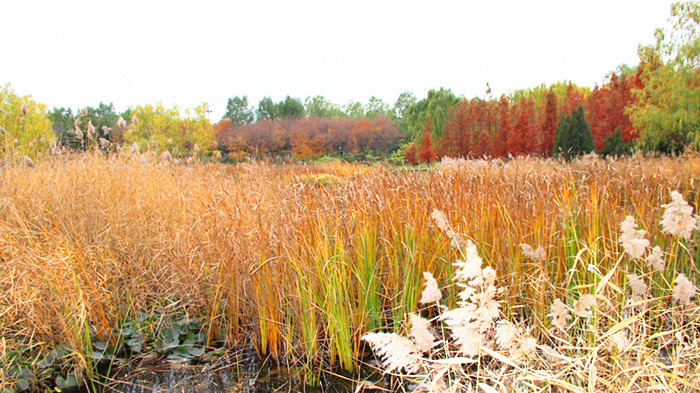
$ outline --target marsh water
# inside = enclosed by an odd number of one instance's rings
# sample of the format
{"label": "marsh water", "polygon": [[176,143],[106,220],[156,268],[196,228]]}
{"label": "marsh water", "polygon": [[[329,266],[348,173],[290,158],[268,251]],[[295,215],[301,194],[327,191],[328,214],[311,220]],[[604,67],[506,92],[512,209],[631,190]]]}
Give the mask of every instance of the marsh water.
{"label": "marsh water", "polygon": [[[258,360],[254,355],[233,362],[194,366],[184,365],[177,366],[164,363],[158,363],[147,366],[135,366],[123,367],[113,375],[108,391],[114,393],[154,393],[177,392],[202,392],[206,393],[225,392],[258,393],[285,392],[305,392],[352,393],[356,391],[360,377],[351,377],[327,372],[321,373],[319,387],[312,387],[305,385],[300,369],[284,367]],[[384,386],[378,375],[368,377],[373,381],[372,386]],[[375,392],[380,391],[373,389],[362,389],[363,392]]]}

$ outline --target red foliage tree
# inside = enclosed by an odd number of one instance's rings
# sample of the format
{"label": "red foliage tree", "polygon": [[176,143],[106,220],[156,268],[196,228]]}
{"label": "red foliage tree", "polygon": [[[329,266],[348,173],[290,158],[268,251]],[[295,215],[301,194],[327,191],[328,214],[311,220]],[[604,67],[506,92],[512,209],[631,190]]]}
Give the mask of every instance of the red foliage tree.
{"label": "red foliage tree", "polygon": [[416,144],[412,142],[406,149],[405,147],[404,154],[405,158],[410,165],[417,165],[418,163],[417,150]]}
{"label": "red foliage tree", "polygon": [[435,161],[437,158],[433,148],[432,133],[432,128],[431,119],[429,115],[426,118],[425,129],[424,127],[423,136],[418,154],[420,161],[428,163]]}
{"label": "red foliage tree", "polygon": [[468,125],[469,121],[469,103],[466,101],[460,101],[451,108],[447,116],[447,120],[443,134],[438,141],[437,148],[439,156],[449,156],[454,157],[467,156],[471,149]]}
{"label": "red foliage tree", "polygon": [[510,110],[511,110],[510,100],[507,96],[502,95],[498,102],[497,112],[498,116],[498,123],[496,135],[496,141],[494,144],[494,155],[497,157],[504,157],[508,155],[509,135],[510,137],[512,127]]}
{"label": "red foliage tree", "polygon": [[550,89],[545,96],[544,108],[544,112],[542,117],[541,132],[538,149],[540,154],[544,156],[548,156],[552,155],[556,131],[558,124],[558,118],[557,97],[555,93]]}
{"label": "red foliage tree", "polygon": [[564,99],[563,107],[561,108],[561,112],[568,116],[570,116],[573,110],[577,108],[579,104],[583,104],[583,97],[579,91],[579,90],[575,88],[571,82],[569,82]]}
{"label": "red foliage tree", "polygon": [[524,99],[513,106],[513,112],[515,112],[516,118],[507,141],[508,153],[514,155],[520,155],[531,154],[533,143],[535,139],[534,127],[535,123],[534,118],[534,105],[532,100],[528,99]]}
{"label": "red foliage tree", "polygon": [[634,139],[634,133],[632,124],[629,118],[625,112],[625,108],[633,102],[634,98],[632,94],[632,89],[637,89],[640,85],[635,75],[629,76],[624,75],[619,78],[614,72],[610,77],[609,81],[601,87],[596,87],[587,99],[586,106],[586,119],[589,125],[594,138],[594,144],[596,149],[602,149],[604,145],[604,141],[607,136],[615,132],[616,129],[620,129],[623,141],[628,142]]}

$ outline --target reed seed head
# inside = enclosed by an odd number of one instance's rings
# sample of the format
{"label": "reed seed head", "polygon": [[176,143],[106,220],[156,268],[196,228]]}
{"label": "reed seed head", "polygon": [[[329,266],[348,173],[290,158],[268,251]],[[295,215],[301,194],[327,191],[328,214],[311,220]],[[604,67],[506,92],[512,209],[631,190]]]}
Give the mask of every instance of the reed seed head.
{"label": "reed seed head", "polygon": [[682,304],[686,304],[690,303],[691,298],[695,296],[697,292],[697,288],[685,275],[681,273],[676,278],[674,281],[674,286],[673,295],[674,299]]}
{"label": "reed seed head", "polygon": [[410,334],[411,338],[415,344],[420,350],[422,352],[428,352],[438,344],[433,334],[430,329],[430,324],[428,320],[416,314],[412,313],[409,314]]}
{"label": "reed seed head", "polygon": [[616,349],[620,354],[626,351],[629,344],[629,340],[625,331],[624,330],[620,330],[609,337],[608,347],[611,349]]}
{"label": "reed seed head", "polygon": [[445,233],[447,233],[450,229],[449,221],[443,212],[436,209],[432,212],[431,216],[433,220],[439,229]]}
{"label": "reed seed head", "polygon": [[585,318],[592,318],[592,307],[596,304],[596,300],[594,296],[589,294],[584,294],[574,303],[574,307],[573,311],[577,316]]}
{"label": "reed seed head", "polygon": [[651,253],[647,256],[646,261],[648,265],[652,267],[655,271],[659,272],[663,272],[665,268],[665,262],[663,257],[663,253],[660,246],[653,246]]}
{"label": "reed seed head", "polygon": [[509,350],[513,349],[516,345],[519,334],[518,328],[509,321],[502,320],[497,323],[495,338],[496,343],[500,349],[505,350]]}
{"label": "reed seed head", "polygon": [[92,120],[89,120],[87,126],[86,131],[87,129],[87,133],[86,133],[88,138],[92,138],[94,136],[95,132],[95,128],[91,121]]}
{"label": "reed seed head", "polygon": [[642,230],[637,230],[637,225],[632,216],[626,216],[625,220],[620,224],[621,232],[619,240],[625,251],[630,257],[636,259],[642,257],[646,249],[649,245],[649,240],[644,238],[646,231]]}
{"label": "reed seed head", "polygon": [[420,370],[422,363],[419,349],[412,341],[407,338],[394,333],[369,333],[361,337],[363,340],[367,341],[378,356],[383,359],[382,366],[385,372],[389,373],[395,370],[399,371],[402,369],[410,373],[414,373]]}
{"label": "reed seed head", "polygon": [[559,299],[555,299],[551,307],[551,313],[548,315],[552,317],[552,324],[559,329],[564,332],[568,329],[568,320],[571,318],[569,314],[567,306]]}
{"label": "reed seed head", "polygon": [[693,208],[687,203],[679,192],[673,191],[671,195],[672,202],[661,206],[665,209],[661,222],[662,231],[675,236],[679,236],[685,239],[689,239],[698,225],[699,217],[693,215]]}
{"label": "reed seed head", "polygon": [[637,298],[641,298],[645,297],[648,290],[648,285],[638,276],[634,274],[628,274],[627,276],[628,280],[628,284],[632,292],[632,296]]}
{"label": "reed seed head", "polygon": [[441,300],[442,294],[439,289],[438,284],[432,273],[428,272],[424,272],[423,275],[426,281],[424,290],[422,291],[421,298],[419,302],[422,305],[437,303]]}
{"label": "reed seed head", "polygon": [[533,261],[540,262],[545,261],[546,257],[546,253],[544,249],[540,246],[535,250],[529,245],[521,242],[520,246],[524,256],[529,259]]}

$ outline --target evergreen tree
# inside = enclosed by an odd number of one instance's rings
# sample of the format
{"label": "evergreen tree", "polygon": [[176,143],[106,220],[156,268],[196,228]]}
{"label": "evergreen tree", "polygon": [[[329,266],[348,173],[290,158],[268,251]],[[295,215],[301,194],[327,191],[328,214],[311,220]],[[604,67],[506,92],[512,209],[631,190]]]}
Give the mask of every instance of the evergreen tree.
{"label": "evergreen tree", "polygon": [[223,118],[231,119],[233,126],[239,126],[245,124],[252,123],[254,119],[254,115],[252,110],[249,105],[247,96],[240,97],[236,96],[228,99],[226,110]]}
{"label": "evergreen tree", "polygon": [[631,149],[629,144],[625,143],[622,137],[620,128],[617,128],[614,133],[610,134],[605,138],[604,142],[604,146],[600,153],[603,157],[612,156],[620,156],[629,154]]}
{"label": "evergreen tree", "polygon": [[259,101],[258,106],[256,110],[256,116],[257,120],[272,120],[278,117],[278,111],[277,104],[269,97],[265,97]]}
{"label": "evergreen tree", "polygon": [[305,109],[304,106],[299,99],[286,96],[285,100],[277,104],[277,115],[282,118],[294,118],[298,119],[304,117],[305,113]]}
{"label": "evergreen tree", "polygon": [[579,105],[578,108],[574,109],[570,115],[562,113],[556,133],[554,148],[554,157],[560,156],[568,160],[580,155],[594,151],[593,137],[584,116],[583,106]]}

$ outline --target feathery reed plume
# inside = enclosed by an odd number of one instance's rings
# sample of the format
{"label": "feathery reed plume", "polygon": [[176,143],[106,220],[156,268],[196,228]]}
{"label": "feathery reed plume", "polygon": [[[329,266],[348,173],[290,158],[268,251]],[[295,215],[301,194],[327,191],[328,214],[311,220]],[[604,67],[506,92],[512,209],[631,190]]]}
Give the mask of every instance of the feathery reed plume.
{"label": "feathery reed plume", "polygon": [[133,116],[132,115],[131,124],[136,125],[138,125],[138,119],[135,114]]}
{"label": "feathery reed plume", "polygon": [[693,215],[693,208],[684,200],[683,195],[676,191],[671,192],[672,203],[662,205],[665,210],[661,221],[662,231],[675,236],[679,236],[685,239],[689,239],[698,225],[699,217]]}
{"label": "feathery reed plume", "polygon": [[625,331],[626,330],[619,330],[619,331],[611,335],[608,340],[608,349],[616,349],[620,353],[626,352],[629,345],[629,340]]}
{"label": "feathery reed plume", "polygon": [[493,326],[500,313],[500,302],[495,299],[498,291],[494,284],[496,276],[495,270],[490,267],[481,269],[482,260],[478,254],[475,244],[469,241],[465,251],[465,261],[458,261],[453,264],[457,269],[454,274],[454,280],[463,290],[457,295],[460,299],[457,303],[459,307],[442,313],[440,317],[450,329],[452,338],[465,356],[474,357],[478,355],[481,347],[487,341],[492,339],[486,334]]}
{"label": "feathery reed plume", "polygon": [[86,129],[87,130],[86,132],[87,138],[91,138],[94,136],[95,132],[95,128],[91,121],[92,120],[89,120]]}
{"label": "feathery reed plume", "polygon": [[665,262],[663,258],[663,253],[660,246],[654,246],[650,254],[646,257],[646,261],[648,265],[658,272],[662,272],[665,268]]}
{"label": "feathery reed plume", "polygon": [[475,244],[468,240],[465,250],[465,260],[463,261],[459,260],[452,265],[457,268],[453,280],[458,283],[466,283],[475,278],[481,275],[482,271],[481,266],[483,262],[479,255]]}
{"label": "feathery reed plume", "polygon": [[422,363],[420,355],[420,349],[409,339],[394,333],[369,333],[362,336],[362,339],[368,342],[376,354],[383,359],[382,366],[386,373],[390,373],[395,370],[399,371],[402,369],[410,373],[414,373],[420,370]]}
{"label": "feathery reed plume", "polygon": [[521,242],[520,246],[524,256],[529,259],[533,261],[540,262],[544,261],[546,258],[546,253],[544,249],[540,246],[535,250],[529,245]]}
{"label": "feathery reed plume", "polygon": [[440,230],[446,233],[450,230],[449,222],[447,218],[443,212],[436,209],[434,209],[431,215],[432,218],[435,223]]}
{"label": "feathery reed plume", "polygon": [[517,354],[528,356],[532,355],[536,352],[537,346],[537,340],[533,337],[527,336],[521,338],[520,342],[520,346]]}
{"label": "feathery reed plume", "polygon": [[119,116],[116,122],[117,126],[121,129],[125,129],[127,125],[126,124],[125,120],[120,116]]}
{"label": "feathery reed plume", "polygon": [[25,155],[22,159],[22,161],[23,165],[27,167],[32,168],[34,167],[34,162],[30,157],[26,156]]}
{"label": "feathery reed plume", "polygon": [[583,294],[574,304],[573,312],[578,316],[585,318],[592,318],[592,307],[596,304],[596,300],[594,296],[589,294]]}
{"label": "feathery reed plume", "polygon": [[469,241],[464,239],[457,233],[450,229],[449,221],[446,216],[443,212],[436,209],[434,209],[431,216],[434,221],[439,229],[447,236],[451,239],[451,246],[456,249],[462,249],[468,247]]}
{"label": "feathery reed plume", "polygon": [[691,298],[695,296],[697,292],[697,288],[685,275],[681,273],[676,278],[674,281],[673,298],[684,305],[690,303]]}
{"label": "feathery reed plume", "polygon": [[563,332],[565,332],[568,328],[568,320],[571,318],[569,314],[567,306],[559,299],[555,299],[551,307],[551,313],[548,315],[552,317],[552,324]]}
{"label": "feathery reed plume", "polygon": [[510,350],[514,348],[517,344],[516,340],[519,335],[518,329],[515,325],[508,321],[500,320],[497,324],[496,332],[495,337],[497,346],[504,350]]}
{"label": "feathery reed plume", "polygon": [[110,127],[106,126],[102,126],[101,129],[104,135],[106,136],[110,134],[112,130]]}
{"label": "feathery reed plume", "polygon": [[430,304],[437,303],[441,300],[442,294],[439,289],[438,284],[432,273],[428,272],[424,272],[423,275],[426,281],[424,290],[422,291],[421,298],[419,301],[419,304],[424,305]]}
{"label": "feathery reed plume", "polygon": [[108,147],[110,143],[107,139],[100,137],[99,140],[100,146],[104,149]]}
{"label": "feathery reed plume", "polygon": [[80,111],[80,115],[83,116],[87,116],[87,108],[82,108]]}
{"label": "feathery reed plume", "polygon": [[433,334],[430,330],[430,325],[429,321],[414,313],[409,313],[410,337],[417,347],[424,353],[429,351],[438,344]]}
{"label": "feathery reed plume", "polygon": [[637,225],[632,216],[626,216],[625,220],[620,224],[621,234],[619,240],[625,251],[629,256],[635,259],[642,257],[646,249],[649,245],[649,240],[644,238],[646,231],[642,230],[637,230]]}
{"label": "feathery reed plume", "polygon": [[639,300],[645,297],[647,293],[648,289],[648,285],[638,276],[634,274],[627,274],[628,281],[628,285],[632,292],[632,296],[633,300]]}
{"label": "feathery reed plume", "polygon": [[168,162],[172,161],[173,158],[170,152],[166,150],[160,154],[159,160],[163,162]]}
{"label": "feathery reed plume", "polygon": [[77,138],[79,139],[83,139],[84,135],[81,129],[80,128],[76,126],[74,130],[74,132]]}
{"label": "feathery reed plume", "polygon": [[21,107],[20,105],[20,110],[22,113],[22,114],[26,116],[28,112],[28,107],[27,109],[26,103],[22,103]]}

